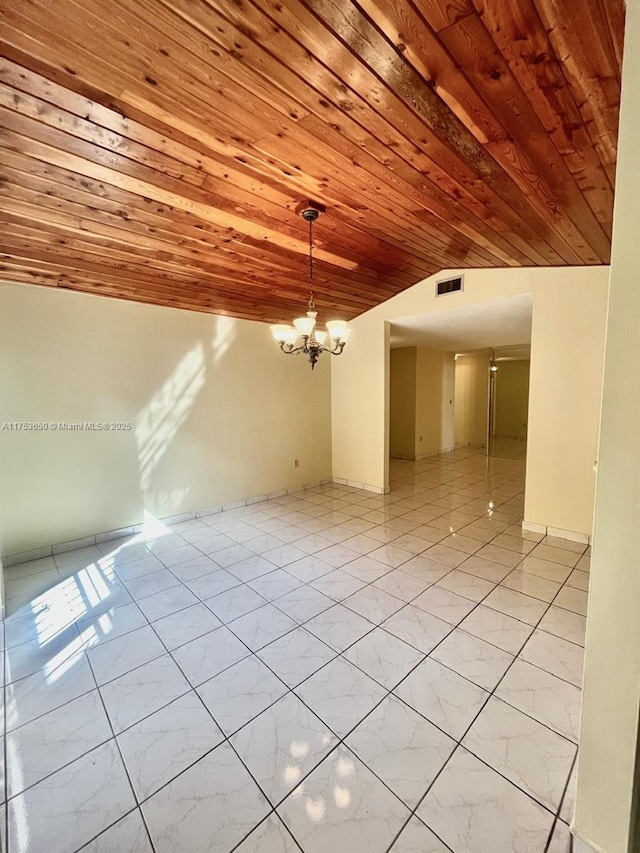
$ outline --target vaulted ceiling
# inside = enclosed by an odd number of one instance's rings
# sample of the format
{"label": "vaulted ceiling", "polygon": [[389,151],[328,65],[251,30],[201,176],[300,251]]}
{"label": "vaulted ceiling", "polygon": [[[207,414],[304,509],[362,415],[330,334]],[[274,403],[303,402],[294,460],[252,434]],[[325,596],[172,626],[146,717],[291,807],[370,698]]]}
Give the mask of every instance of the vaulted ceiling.
{"label": "vaulted ceiling", "polygon": [[621,0],[205,0],[0,0],[0,220],[0,278],[151,303],[275,322],[297,316],[306,299],[307,226],[294,209],[307,198],[327,208],[316,224],[316,298],[322,317],[352,317],[442,268],[601,264],[609,261],[624,10]]}

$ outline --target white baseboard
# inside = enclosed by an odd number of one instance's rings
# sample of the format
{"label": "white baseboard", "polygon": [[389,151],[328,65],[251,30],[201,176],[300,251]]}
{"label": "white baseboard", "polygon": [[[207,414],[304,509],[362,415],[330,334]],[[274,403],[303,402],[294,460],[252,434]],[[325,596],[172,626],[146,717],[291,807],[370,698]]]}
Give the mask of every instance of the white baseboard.
{"label": "white baseboard", "polygon": [[569,540],[582,544],[589,545],[591,542],[591,536],[584,533],[566,530],[524,520],[522,523],[522,529],[527,531]]}
{"label": "white baseboard", "polygon": [[341,478],[333,478],[332,483],[343,485],[350,487],[360,489],[378,494],[388,494],[390,491],[390,487],[382,487],[361,483],[357,481],[354,481]]}
{"label": "white baseboard", "polygon": [[[134,525],[41,547],[1,557],[5,568],[47,557],[134,535],[143,531],[144,523]],[[254,496],[222,505],[165,517],[157,519],[162,524],[171,525],[212,515],[242,507],[256,504],[274,498],[305,491],[305,490],[334,482],[332,479],[323,479],[289,489],[282,489],[266,494]],[[362,486],[349,484],[372,491],[381,491],[374,487]]]}

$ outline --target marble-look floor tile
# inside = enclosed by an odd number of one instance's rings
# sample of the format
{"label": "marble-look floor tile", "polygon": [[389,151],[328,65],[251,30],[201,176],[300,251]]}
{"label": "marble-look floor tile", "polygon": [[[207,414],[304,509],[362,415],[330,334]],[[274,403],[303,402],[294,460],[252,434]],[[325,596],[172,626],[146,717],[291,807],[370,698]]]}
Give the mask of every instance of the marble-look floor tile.
{"label": "marble-look floor tile", "polygon": [[512,853],[538,853],[544,849],[554,818],[548,811],[465,750],[459,747],[428,793],[418,810],[418,815],[455,853],[495,853],[501,851]]}
{"label": "marble-look floor tile", "polygon": [[473,601],[434,584],[423,593],[413,600],[412,605],[444,621],[453,626],[459,623],[476,606]]}
{"label": "marble-look floor tile", "polygon": [[521,570],[517,568],[507,576],[502,582],[502,586],[509,588],[549,603],[554,599],[560,588],[560,584],[537,576]]}
{"label": "marble-look floor tile", "polygon": [[484,704],[489,695],[486,691],[429,657],[419,665],[394,691],[397,696],[453,738],[460,739]]}
{"label": "marble-look floor tile", "polygon": [[108,829],[103,832],[87,845],[82,847],[79,853],[114,853],[122,851],[129,853],[153,853],[149,837],[140,812],[137,808],[128,814]]}
{"label": "marble-look floor tile", "polygon": [[138,605],[145,616],[150,622],[154,621],[198,603],[198,598],[185,586],[181,585],[173,587],[140,600]]}
{"label": "marble-look floor tile", "polygon": [[111,738],[112,732],[98,690],[93,690],[9,733],[6,739],[7,763],[7,784],[8,796],[12,797]]}
{"label": "marble-look floor tile", "polygon": [[230,565],[227,570],[241,581],[246,582],[250,581],[274,571],[274,564],[258,555],[252,555],[252,556]]}
{"label": "marble-look floor tile", "polygon": [[190,690],[189,682],[169,655],[164,655],[112,681],[99,689],[114,730],[117,734]]}
{"label": "marble-look floor tile", "polygon": [[286,797],[338,742],[333,732],[292,693],[288,693],[233,736],[231,742],[251,773],[274,806]]}
{"label": "marble-look floor tile", "polygon": [[291,688],[295,687],[335,657],[336,652],[304,628],[299,627],[261,649],[257,654],[259,658],[263,661]]}
{"label": "marble-look floor tile", "polygon": [[302,581],[294,577],[283,569],[276,569],[276,570],[248,582],[248,586],[259,594],[267,601],[272,601],[298,588],[302,585]]}
{"label": "marble-look floor tile", "polygon": [[350,562],[356,559],[360,556],[357,552],[350,549],[341,544],[336,544],[320,552],[319,556],[326,562],[337,569]]}
{"label": "marble-look floor tile", "polygon": [[587,614],[588,592],[571,587],[564,586],[559,592],[554,601],[555,605],[584,616],[588,615]]}
{"label": "marble-look floor tile", "polygon": [[498,682],[514,659],[512,655],[486,642],[459,629],[455,629],[452,633],[447,636],[431,654],[431,657],[452,669],[479,686],[489,691],[493,690]]}
{"label": "marble-look floor tile", "polygon": [[231,850],[271,811],[268,803],[231,747],[223,743],[155,794],[143,804],[142,809],[157,853],[175,853],[182,850],[191,853],[217,853]]}
{"label": "marble-look floor tile", "polygon": [[367,554],[371,558],[392,568],[397,568],[412,558],[415,554],[396,546],[395,542],[381,546]]}
{"label": "marble-look floor tile", "polygon": [[589,586],[589,573],[582,571],[578,569],[574,569],[566,582],[566,586],[588,592]]}
{"label": "marble-look floor tile", "polygon": [[134,725],[117,737],[133,787],[139,802],[145,800],[161,787],[198,760],[222,741],[224,736],[203,705],[196,693],[191,691]]}
{"label": "marble-look floor tile", "polygon": [[240,640],[254,652],[278,638],[297,627],[297,623],[269,602],[229,623],[229,627]]}
{"label": "marble-look floor tile", "polygon": [[374,559],[369,556],[363,555],[358,559],[346,564],[342,570],[366,583],[371,583],[386,574],[392,571],[392,567],[386,564]]}
{"label": "marble-look floor tile", "polygon": [[221,626],[220,621],[204,603],[198,603],[186,609],[174,613],[155,622],[153,626],[156,632],[169,651],[173,650]]}
{"label": "marble-look floor tile", "polygon": [[550,843],[547,849],[547,853],[595,853],[594,849],[576,836],[573,837],[568,827],[560,821],[557,821],[552,835]]}
{"label": "marble-look floor tile", "polygon": [[304,583],[309,583],[333,571],[333,567],[319,556],[307,555],[307,556],[287,565],[286,571],[299,580]]}
{"label": "marble-look floor tile", "polygon": [[576,564],[581,554],[568,550],[547,545],[540,543],[536,547],[530,554],[533,556],[573,568]]}
{"label": "marble-look floor tile", "polygon": [[409,810],[400,802],[351,751],[340,745],[292,792],[278,809],[280,815],[306,853],[331,853],[336,850],[384,853],[410,814]]}
{"label": "marble-look floor tile", "polygon": [[494,588],[495,584],[469,573],[458,570],[454,570],[439,580],[434,588],[442,588],[475,602],[481,601]]}
{"label": "marble-look floor tile", "polygon": [[586,549],[586,544],[555,536],[547,535],[542,539],[540,544],[546,545],[564,550],[573,552],[582,555]]}
{"label": "marble-look floor tile", "polygon": [[463,562],[458,568],[462,571],[495,584],[503,580],[509,573],[511,569],[507,567],[491,561],[475,554]]}
{"label": "marble-look floor tile", "polygon": [[577,743],[580,719],[581,699],[580,689],[527,662],[517,659],[511,667],[496,691],[497,696],[557,732]]}
{"label": "marble-look floor tile", "polygon": [[202,683],[250,654],[249,650],[227,627],[223,626],[175,649],[172,653],[175,660],[195,688]]}
{"label": "marble-look floor tile", "polygon": [[566,824],[570,825],[573,820],[575,808],[576,791],[577,783],[577,758],[571,772],[560,810],[559,816]]}
{"label": "marble-look floor tile", "polygon": [[497,536],[492,542],[492,544],[519,553],[523,556],[527,554],[534,548],[536,543],[510,533],[506,532]]}
{"label": "marble-look floor tile", "polygon": [[188,561],[172,567],[172,571],[175,576],[184,583],[189,583],[201,577],[220,571],[220,566],[212,559],[204,554],[198,557]]}
{"label": "marble-look floor tile", "polygon": [[537,666],[556,676],[573,684],[578,687],[582,686],[584,650],[581,646],[540,630],[536,629],[520,654],[521,659]]}
{"label": "marble-look floor tile", "polygon": [[227,568],[245,559],[255,556],[249,549],[239,544],[234,545],[218,550],[210,554],[211,558],[222,568]]}
{"label": "marble-look floor tile", "polygon": [[336,604],[335,606],[314,617],[305,624],[305,628],[338,652],[342,651],[373,629],[374,625],[366,619],[341,604]]}
{"label": "marble-look floor tile", "polygon": [[419,595],[430,586],[430,582],[416,576],[407,573],[399,569],[391,572],[385,575],[374,582],[373,586],[407,603]]}
{"label": "marble-look floor tile", "polygon": [[402,608],[405,604],[402,600],[370,584],[343,601],[343,605],[356,612],[373,623],[378,624]]}
{"label": "marble-look floor tile", "polygon": [[[461,564],[467,558],[467,554],[456,549],[450,548],[441,543],[433,545],[422,554],[425,558],[439,562],[451,568],[455,568]],[[435,519],[433,523],[438,523],[439,519]]]}
{"label": "marble-look floor tile", "polygon": [[420,554],[402,565],[400,571],[409,575],[416,577],[430,585],[434,583],[451,571],[451,568],[421,555]]}
{"label": "marble-look floor tile", "polygon": [[56,678],[52,679],[47,670],[41,670],[6,687],[6,728],[10,731],[39,717],[94,689],[97,685],[85,655],[68,660],[69,668],[56,670]]}
{"label": "marble-look floor tile", "polygon": [[271,853],[300,853],[300,849],[278,815],[274,812],[265,820],[235,849],[233,853]]}
{"label": "marble-look floor tile", "polygon": [[425,654],[429,653],[452,629],[451,625],[419,608],[409,604],[393,615],[381,625],[387,631]]}
{"label": "marble-look floor tile", "polygon": [[522,554],[501,547],[492,543],[486,545],[477,552],[479,557],[486,559],[511,569],[515,568],[522,559]]}
{"label": "marble-look floor tile", "polygon": [[102,561],[111,567],[121,582],[125,583],[156,572],[165,568],[162,562],[155,556],[146,551],[143,555],[142,553],[135,559],[129,559],[123,560],[119,559],[119,555],[113,558],[108,557]]}
{"label": "marble-look floor tile", "polygon": [[376,628],[344,652],[344,656],[380,684],[390,690],[394,688],[407,674],[414,667],[424,658],[424,654],[381,628]]}
{"label": "marble-look floor tile", "polygon": [[334,601],[342,601],[360,589],[365,586],[365,581],[359,579],[340,569],[338,569],[312,582],[311,586],[330,598]]}
{"label": "marble-look floor tile", "polygon": [[484,605],[534,626],[536,625],[548,607],[547,603],[499,585],[483,601]]}
{"label": "marble-look floor tile", "polygon": [[296,688],[296,693],[339,737],[343,737],[385,696],[386,690],[344,658],[340,657],[329,663]]}
{"label": "marble-look floor tile", "polygon": [[427,721],[403,702],[390,695],[361,722],[347,739],[346,743],[392,790],[399,797],[412,809],[416,806],[456,746],[456,742]]}
{"label": "marble-look floor tile", "polygon": [[153,659],[166,653],[166,649],[150,626],[146,626],[124,635],[105,644],[100,644],[94,648],[88,650],[87,654],[98,684],[101,685],[118,677]]}
{"label": "marble-look floor tile", "polygon": [[446,547],[455,549],[467,555],[468,556],[474,554],[479,550],[478,541],[458,533],[454,533],[441,540],[440,544]]}
{"label": "marble-look floor tile", "polygon": [[277,567],[284,567],[305,557],[305,552],[291,544],[283,543],[276,533],[278,545],[270,549],[263,552],[262,556]]}
{"label": "marble-look floor tile", "polygon": [[564,583],[571,572],[571,568],[530,555],[523,560],[519,567],[523,572],[561,584]]}
{"label": "marble-look floor tile", "polygon": [[240,585],[241,581],[231,573],[225,569],[218,569],[218,570],[207,574],[189,581],[185,584],[191,592],[200,599],[205,600]]}
{"label": "marble-look floor tile", "polygon": [[533,631],[533,627],[512,617],[486,607],[479,605],[460,623],[459,628],[513,655],[517,655]]}
{"label": "marble-look floor tile", "polygon": [[414,815],[402,831],[390,851],[390,853],[450,853],[450,851],[425,825],[425,824]]}
{"label": "marble-look floor tile", "polygon": [[555,813],[559,808],[576,752],[576,745],[497,698],[491,697],[461,743],[472,753]]}
{"label": "marble-look floor tile", "polygon": [[82,657],[85,644],[90,640],[95,641],[95,633],[91,626],[85,626],[81,635],[75,630],[62,633],[48,642],[43,644],[40,639],[34,639],[7,649],[5,653],[5,671],[0,670],[0,681],[4,678],[6,684],[10,684],[42,670],[46,672],[50,680],[55,680],[55,673],[71,667],[75,661]]}
{"label": "marble-look floor tile", "polygon": [[311,586],[304,585],[277,599],[274,604],[277,608],[298,623],[303,623],[326,610],[335,604],[334,600]]}
{"label": "marble-look floor tile", "polygon": [[134,807],[135,800],[115,741],[111,740],[88,753],[9,801],[9,847],[22,853],[41,853],[46,850],[54,850],[58,853],[72,853],[92,839]]}
{"label": "marble-look floor tile", "polygon": [[178,585],[180,583],[174,574],[167,567],[127,582],[125,582],[125,586],[133,599],[138,600]]}
{"label": "marble-look floor tile", "polygon": [[90,648],[102,643],[110,641],[130,632],[147,625],[147,619],[136,603],[131,602],[112,607],[101,613],[77,621],[78,629],[85,640],[85,648]]}
{"label": "marble-look floor tile", "polygon": [[539,628],[549,633],[584,647],[585,643],[586,618],[581,615],[556,606],[552,605],[547,612],[539,624]]}
{"label": "marble-look floor tile", "polygon": [[249,721],[267,708],[287,692],[287,687],[253,654],[202,684],[197,691],[201,698],[220,727],[227,736],[235,732]]}
{"label": "marble-look floor tile", "polygon": [[206,600],[206,605],[221,622],[227,623],[256,609],[265,604],[265,599],[259,594],[245,584],[241,584]]}

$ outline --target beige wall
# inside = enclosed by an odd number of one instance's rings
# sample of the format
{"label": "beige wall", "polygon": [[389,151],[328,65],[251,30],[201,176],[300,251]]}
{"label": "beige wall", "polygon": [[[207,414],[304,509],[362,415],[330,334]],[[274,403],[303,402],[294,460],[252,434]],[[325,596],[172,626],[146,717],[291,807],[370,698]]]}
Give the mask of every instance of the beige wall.
{"label": "beige wall", "polygon": [[390,415],[389,450],[391,458],[410,459],[415,459],[416,427],[416,372],[417,352],[415,347],[407,347],[390,350]]}
{"label": "beige wall", "polygon": [[131,422],[132,431],[86,432],[1,432],[2,471],[1,504],[4,555],[141,522],[145,511],[161,518],[331,478],[330,363],[321,361],[313,373],[304,358],[284,357],[272,340],[268,325],[28,286],[2,286],[2,421]]}
{"label": "beige wall", "polygon": [[543,288],[534,293],[531,351],[525,519],[529,522],[581,534],[591,535],[594,509],[595,477],[593,466],[597,456],[608,287],[604,281],[601,287],[582,287],[578,281],[571,285]]}
{"label": "beige wall", "polygon": [[423,347],[417,347],[416,417],[415,456],[418,458],[453,448],[454,416],[454,354]]}
{"label": "beige wall", "polygon": [[499,438],[526,439],[527,432],[530,360],[519,360],[517,361],[499,361],[495,379],[495,388],[494,405],[495,411],[494,436]]}
{"label": "beige wall", "polygon": [[464,355],[459,355],[455,363],[455,444],[461,446],[469,446],[482,447],[486,446],[488,426],[488,402],[490,355],[488,351]]}
{"label": "beige wall", "polygon": [[[531,356],[531,395],[536,388],[537,418],[530,409],[528,450],[537,469],[528,464],[527,505],[532,521],[587,535],[592,527],[594,483],[593,461],[598,432],[608,269],[604,267],[465,270],[465,291],[439,300],[434,296],[436,276],[425,280],[352,321],[354,333],[344,353],[332,366],[332,416],[334,476],[383,489],[389,485],[385,465],[388,430],[385,414],[388,397],[387,369],[388,353],[385,345],[389,323],[411,316],[532,292],[534,332]],[[576,415],[566,403],[566,389],[578,385],[585,393],[577,403],[581,422],[576,430]],[[554,407],[553,429],[548,428],[547,417]],[[533,370],[537,359],[541,369]],[[548,345],[551,355],[543,353]]]}
{"label": "beige wall", "polygon": [[595,521],[585,656],[584,692],[575,822],[576,833],[602,853],[636,853],[640,848],[637,810],[634,820],[634,782],[640,788],[640,768],[636,765],[640,699],[640,359],[637,346],[640,339],[640,298],[639,294],[640,246],[637,230],[637,207],[640,194],[640,162],[637,149],[640,136],[640,4],[628,4],[623,72],[623,86],[615,204],[601,430],[599,447]]}
{"label": "beige wall", "polygon": [[390,350],[390,390],[389,446],[391,458],[416,459],[453,448],[454,380],[454,354],[423,347],[404,347]]}

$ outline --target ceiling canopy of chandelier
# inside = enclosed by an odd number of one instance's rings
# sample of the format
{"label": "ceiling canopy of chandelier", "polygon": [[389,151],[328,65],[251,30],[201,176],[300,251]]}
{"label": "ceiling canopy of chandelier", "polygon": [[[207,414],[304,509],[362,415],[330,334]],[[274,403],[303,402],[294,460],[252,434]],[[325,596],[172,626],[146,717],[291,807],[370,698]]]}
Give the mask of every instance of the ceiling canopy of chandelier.
{"label": "ceiling canopy of chandelier", "polygon": [[342,353],[351,331],[345,320],[334,320],[326,323],[326,329],[320,329],[316,327],[317,312],[314,299],[313,286],[313,224],[319,215],[319,209],[310,203],[299,212],[309,226],[309,293],[308,310],[305,316],[293,320],[293,325],[276,324],[271,326],[273,336],[285,354],[308,355],[312,371],[322,351],[338,356]]}

